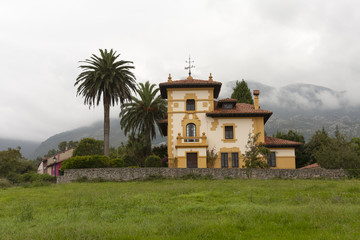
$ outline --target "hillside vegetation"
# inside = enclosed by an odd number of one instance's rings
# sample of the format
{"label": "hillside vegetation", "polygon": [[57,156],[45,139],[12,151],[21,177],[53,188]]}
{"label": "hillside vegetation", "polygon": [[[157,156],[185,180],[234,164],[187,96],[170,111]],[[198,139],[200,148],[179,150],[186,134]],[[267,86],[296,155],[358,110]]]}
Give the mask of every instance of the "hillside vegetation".
{"label": "hillside vegetation", "polygon": [[0,239],[149,239],[297,239],[358,239],[360,235],[360,180],[269,180],[265,181],[255,180],[155,180],[157,181],[133,182],[76,183],[31,188],[16,188],[0,189]]}

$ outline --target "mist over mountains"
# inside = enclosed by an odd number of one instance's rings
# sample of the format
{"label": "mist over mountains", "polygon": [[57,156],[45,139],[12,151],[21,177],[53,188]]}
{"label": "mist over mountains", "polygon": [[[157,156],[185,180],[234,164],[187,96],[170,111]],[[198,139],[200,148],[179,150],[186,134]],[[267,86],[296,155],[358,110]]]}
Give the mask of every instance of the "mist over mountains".
{"label": "mist over mountains", "polygon": [[[341,131],[349,137],[353,137],[360,136],[360,98],[356,104],[356,100],[348,98],[346,92],[342,91],[335,91],[325,87],[309,84],[291,84],[283,87],[277,88],[254,81],[247,81],[249,87],[252,91],[256,89],[260,89],[260,107],[273,112],[273,114],[266,124],[265,129],[268,135],[272,135],[278,131],[286,132],[291,129],[295,130],[303,134],[306,140],[309,140],[315,131],[324,127],[330,134],[333,134],[337,125]],[[230,96],[236,81],[232,81],[223,86],[221,98]]]}
{"label": "mist over mountains", "polygon": [[6,150],[9,148],[15,148],[20,147],[21,149],[20,151],[22,155],[26,158],[30,158],[32,155],[34,151],[40,144],[40,142],[35,142],[22,140],[12,139],[0,138],[0,151]]}

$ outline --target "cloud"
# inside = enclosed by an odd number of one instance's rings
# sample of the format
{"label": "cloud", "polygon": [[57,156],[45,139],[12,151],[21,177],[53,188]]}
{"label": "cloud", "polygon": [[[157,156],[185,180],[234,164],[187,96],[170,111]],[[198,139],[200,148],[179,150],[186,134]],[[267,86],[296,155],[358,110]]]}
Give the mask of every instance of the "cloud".
{"label": "cloud", "polygon": [[[7,137],[31,140],[43,140],[55,133],[85,125],[101,119],[103,115],[101,106],[91,109],[83,105],[81,97],[76,97],[76,90],[73,85],[77,76],[80,72],[78,61],[88,58],[100,48],[112,48],[118,51],[123,59],[134,61],[136,78],[141,82],[149,80],[154,83],[165,82],[170,72],[175,80],[186,76],[185,61],[190,54],[195,61],[193,75],[202,79],[207,79],[211,71],[215,80],[223,82],[223,87],[228,82],[241,79],[258,81],[278,89],[289,84],[304,83],[319,85],[346,92],[345,98],[347,103],[356,105],[359,86],[360,68],[359,62],[360,50],[359,40],[360,32],[354,30],[360,28],[359,2],[354,0],[337,1],[333,0],[325,1],[315,0],[310,2],[300,1],[272,0],[268,1],[252,0],[237,1],[233,0],[220,1],[216,0],[184,1],[178,2],[161,0],[149,1],[140,0],[132,1],[63,1],[51,2],[42,0],[34,2],[17,0],[18,1],[1,1],[0,6],[0,52],[2,57],[0,61],[1,71],[0,84],[0,137]],[[341,105],[343,100],[339,101],[324,92],[318,98],[328,107]],[[112,117],[117,117],[120,110],[119,106],[112,109]],[[299,103],[310,104],[299,95]],[[271,95],[272,102],[279,100]]]}

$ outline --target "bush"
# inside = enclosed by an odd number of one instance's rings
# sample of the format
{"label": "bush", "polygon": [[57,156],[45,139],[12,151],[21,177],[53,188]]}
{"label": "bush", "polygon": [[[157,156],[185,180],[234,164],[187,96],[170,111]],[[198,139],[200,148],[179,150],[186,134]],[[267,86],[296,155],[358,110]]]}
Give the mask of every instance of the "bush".
{"label": "bush", "polygon": [[13,172],[11,172],[7,175],[7,179],[13,184],[20,183],[21,181],[21,175]]}
{"label": "bush", "polygon": [[26,173],[20,176],[20,182],[24,183],[25,182],[31,182],[29,183],[38,182],[55,182],[55,177],[47,174],[30,173]]}
{"label": "bush", "polygon": [[124,167],[126,167],[137,166],[136,162],[128,155],[125,155],[124,158]]}
{"label": "bush", "polygon": [[11,184],[9,180],[5,179],[0,179],[0,189],[3,188],[7,188],[11,187]]}
{"label": "bush", "polygon": [[62,163],[61,170],[70,169],[92,168],[103,168],[110,167],[110,159],[107,157],[103,155],[94,155],[92,156],[77,156],[70,158],[66,160]]}
{"label": "bush", "polygon": [[116,158],[114,159],[110,159],[110,167],[119,168],[124,167],[124,160],[120,158]]}
{"label": "bush", "polygon": [[150,155],[152,156],[148,156],[145,161],[145,166],[148,167],[161,167],[162,164],[161,161],[160,157],[159,157],[155,155]]}

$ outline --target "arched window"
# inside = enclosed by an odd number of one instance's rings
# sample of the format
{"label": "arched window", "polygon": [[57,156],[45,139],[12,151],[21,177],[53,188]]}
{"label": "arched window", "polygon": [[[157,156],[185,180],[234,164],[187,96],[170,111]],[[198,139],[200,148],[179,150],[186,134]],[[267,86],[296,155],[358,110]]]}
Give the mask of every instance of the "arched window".
{"label": "arched window", "polygon": [[[195,137],[196,135],[196,125],[192,123],[188,123],[190,124],[187,124],[186,129],[186,137]],[[187,143],[188,142],[193,142],[196,140],[194,139],[188,139]]]}

